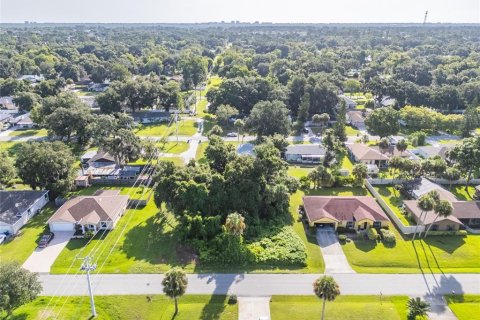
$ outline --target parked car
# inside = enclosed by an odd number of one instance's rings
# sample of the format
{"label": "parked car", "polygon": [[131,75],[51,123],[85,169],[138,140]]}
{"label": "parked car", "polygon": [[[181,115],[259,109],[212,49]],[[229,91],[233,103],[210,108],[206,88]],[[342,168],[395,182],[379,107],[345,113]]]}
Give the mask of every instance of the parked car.
{"label": "parked car", "polygon": [[47,247],[50,242],[54,237],[54,234],[52,233],[49,233],[42,235],[41,239],[40,239],[38,247],[40,248],[44,248]]}
{"label": "parked car", "polygon": [[227,137],[237,137],[237,133],[233,132],[231,132],[227,134]]}
{"label": "parked car", "polygon": [[7,237],[5,234],[0,234],[0,244],[1,244],[6,241]]}

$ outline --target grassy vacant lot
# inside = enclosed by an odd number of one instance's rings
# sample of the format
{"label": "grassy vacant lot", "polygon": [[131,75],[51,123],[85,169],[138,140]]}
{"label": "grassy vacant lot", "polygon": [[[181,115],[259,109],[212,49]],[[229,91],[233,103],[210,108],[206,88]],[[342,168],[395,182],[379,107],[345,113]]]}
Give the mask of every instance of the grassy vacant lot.
{"label": "grassy vacant lot", "polygon": [[[153,319],[158,320],[162,319],[167,320],[173,319],[174,307],[174,301],[164,296],[149,296],[150,302],[145,295],[131,296],[96,296],[95,300],[98,317],[95,319]],[[61,310],[62,319],[89,319],[90,311],[88,297],[75,297],[56,299],[52,300],[51,307],[45,310],[51,298],[49,297],[41,297],[32,302],[16,310],[11,320],[30,319],[58,319],[58,312]],[[183,319],[187,320],[200,319],[220,319],[233,320],[238,318],[238,305],[228,305],[226,296],[187,295],[179,299],[179,312],[175,319],[179,320]],[[64,301],[68,301],[62,309],[60,308]]]}
{"label": "grassy vacant lot", "polygon": [[456,185],[458,186],[452,186],[451,190],[446,185],[445,187],[453,193],[458,200],[465,201],[469,201],[473,200],[472,198],[475,194],[475,187],[473,186],[469,186],[468,189],[468,193],[466,189],[465,191],[465,186],[461,185],[460,186]]}
{"label": "grassy vacant lot", "polygon": [[449,307],[455,314],[459,320],[480,320],[480,295],[449,295],[445,297]]}
{"label": "grassy vacant lot", "polygon": [[47,130],[45,129],[22,129],[20,130],[16,130],[9,133],[9,136],[14,137],[42,137],[47,136]]}
{"label": "grassy vacant lot", "polygon": [[148,192],[150,189],[142,187],[131,187],[109,186],[93,186],[79,189],[76,191],[70,192],[67,196],[69,197],[77,195],[81,196],[85,196],[94,194],[97,190],[101,189],[108,190],[120,190],[120,195],[129,195],[130,199],[146,199],[148,195]]}
{"label": "grassy vacant lot", "polygon": [[179,157],[162,157],[160,161],[170,161],[174,163],[175,165],[180,167],[185,165],[184,160],[183,158]]}
{"label": "grassy vacant lot", "polygon": [[55,210],[53,205],[51,204],[45,207],[40,213],[35,216],[20,230],[20,234],[15,237],[7,243],[0,245],[0,263],[10,261],[17,261],[22,264],[37,247],[37,242],[46,229],[46,223]]}
{"label": "grassy vacant lot", "polygon": [[[136,129],[135,133],[140,136],[172,136],[176,134],[176,126],[173,122],[169,127],[167,123],[161,124],[141,125]],[[194,135],[197,131],[197,123],[193,120],[182,120],[179,122],[178,135],[181,136],[190,136]]]}
{"label": "grassy vacant lot", "polygon": [[403,203],[404,198],[399,191],[395,190],[393,186],[375,186],[375,190],[380,194],[382,198],[388,205],[405,226],[416,225],[415,221],[407,216],[404,215],[401,206]]}
{"label": "grassy vacant lot", "polygon": [[342,245],[346,256],[350,264],[355,271],[365,273],[417,273],[421,272],[448,273],[476,273],[480,272],[480,266],[477,261],[480,261],[480,253],[478,249],[480,245],[480,235],[468,235],[467,237],[453,236],[431,236],[424,240],[416,240],[414,245],[411,240],[405,239],[400,235],[393,225],[390,229],[396,234],[397,244],[393,247],[388,247],[383,244],[368,240],[353,240]]}
{"label": "grassy vacant lot", "polygon": [[[335,301],[326,303],[325,316],[326,319],[344,320],[358,319],[399,320],[406,319],[406,304],[409,297],[403,296],[383,296],[381,302],[379,296],[338,296]],[[305,319],[319,319],[321,314],[322,302],[315,296],[273,296],[270,304],[271,314],[271,318],[276,320]]]}
{"label": "grassy vacant lot", "polygon": [[349,155],[344,155],[341,161],[341,168],[349,170],[350,174],[351,172],[352,174],[353,164],[348,156]]}

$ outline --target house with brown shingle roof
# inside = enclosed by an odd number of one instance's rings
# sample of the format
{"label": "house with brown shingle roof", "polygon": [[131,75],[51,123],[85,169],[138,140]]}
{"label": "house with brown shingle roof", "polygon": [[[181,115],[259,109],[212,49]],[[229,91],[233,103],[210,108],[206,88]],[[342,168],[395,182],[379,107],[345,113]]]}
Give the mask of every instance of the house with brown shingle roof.
{"label": "house with brown shingle roof", "polygon": [[48,221],[51,232],[62,231],[80,231],[84,233],[88,230],[95,232],[99,230],[110,230],[114,228],[119,219],[124,213],[127,207],[129,198],[127,195],[120,195],[120,190],[99,190],[92,196],[80,196],[72,198],[62,205]]}
{"label": "house with brown shingle roof", "polygon": [[335,230],[339,227],[356,230],[363,230],[373,227],[377,228],[389,226],[389,220],[387,216],[374,198],[366,196],[352,196],[348,197],[342,196],[304,196],[303,200],[305,215],[308,220],[310,226],[332,226]]}
{"label": "house with brown shingle roof", "polygon": [[368,165],[375,165],[380,168],[386,167],[388,162],[389,158],[386,154],[381,153],[380,151],[373,148],[365,144],[347,144],[347,148],[351,156],[355,162],[359,162]]}

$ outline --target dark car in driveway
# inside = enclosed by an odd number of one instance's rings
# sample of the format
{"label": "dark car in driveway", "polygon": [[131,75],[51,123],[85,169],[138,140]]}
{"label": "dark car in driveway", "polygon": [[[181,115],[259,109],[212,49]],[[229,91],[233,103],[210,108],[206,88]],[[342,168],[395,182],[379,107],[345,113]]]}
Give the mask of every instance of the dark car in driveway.
{"label": "dark car in driveway", "polygon": [[47,233],[43,235],[42,235],[41,239],[40,239],[38,247],[40,248],[44,248],[48,246],[48,245],[54,237],[54,234],[50,232],[51,233]]}

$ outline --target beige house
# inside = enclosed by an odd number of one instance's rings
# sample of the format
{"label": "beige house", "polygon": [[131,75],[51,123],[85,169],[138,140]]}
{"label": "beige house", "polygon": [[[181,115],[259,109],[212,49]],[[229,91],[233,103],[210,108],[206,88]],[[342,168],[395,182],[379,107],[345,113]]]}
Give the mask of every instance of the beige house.
{"label": "beige house", "polygon": [[377,228],[389,226],[389,219],[374,198],[366,196],[354,196],[350,197],[338,196],[304,196],[303,199],[305,214],[310,226],[331,226],[335,230],[339,227],[356,230],[363,230],[373,227]]}
{"label": "beige house", "polygon": [[89,230],[96,232],[99,230],[109,230],[113,229],[120,218],[126,210],[129,198],[127,195],[120,195],[120,190],[99,190],[92,196],[80,196],[72,198],[62,205],[48,221],[51,232],[62,231],[74,231],[84,233]]}
{"label": "beige house", "polygon": [[[415,221],[417,224],[421,224],[420,219],[421,214],[422,215],[423,225],[424,223],[427,229],[431,223],[432,224],[435,219],[436,215],[433,210],[425,213],[418,207],[418,200],[405,200],[404,203],[405,209]],[[436,220],[431,229],[433,231],[455,231],[460,229],[463,224],[458,218],[453,215],[449,215],[451,216],[444,218],[440,217]]]}

